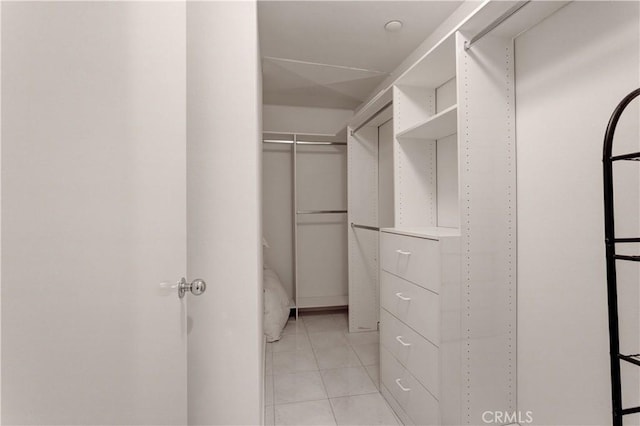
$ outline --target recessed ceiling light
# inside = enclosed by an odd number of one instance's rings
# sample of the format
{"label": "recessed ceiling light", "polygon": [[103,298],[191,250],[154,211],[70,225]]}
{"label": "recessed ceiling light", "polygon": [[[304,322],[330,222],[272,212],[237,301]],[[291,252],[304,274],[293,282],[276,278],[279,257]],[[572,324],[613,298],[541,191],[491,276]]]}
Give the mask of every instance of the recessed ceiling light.
{"label": "recessed ceiling light", "polygon": [[388,22],[387,22],[384,27],[386,31],[392,32],[396,32],[400,30],[402,28],[403,24],[401,21],[397,20],[393,20]]}

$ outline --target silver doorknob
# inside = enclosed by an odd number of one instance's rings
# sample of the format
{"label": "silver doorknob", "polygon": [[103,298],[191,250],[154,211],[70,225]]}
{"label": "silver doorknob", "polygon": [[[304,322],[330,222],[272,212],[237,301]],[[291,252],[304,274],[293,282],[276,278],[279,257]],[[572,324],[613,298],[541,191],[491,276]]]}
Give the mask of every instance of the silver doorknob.
{"label": "silver doorknob", "polygon": [[191,291],[192,294],[197,296],[200,295],[206,291],[206,282],[201,279],[196,279],[190,283],[187,283],[186,279],[183,277],[178,284],[178,292],[179,298],[183,298],[187,291]]}

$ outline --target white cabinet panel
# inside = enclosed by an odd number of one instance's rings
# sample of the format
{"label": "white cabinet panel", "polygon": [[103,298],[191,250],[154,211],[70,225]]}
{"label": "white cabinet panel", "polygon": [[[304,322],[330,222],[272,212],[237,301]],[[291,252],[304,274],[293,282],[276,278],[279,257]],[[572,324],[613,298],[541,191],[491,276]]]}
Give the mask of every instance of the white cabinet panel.
{"label": "white cabinet panel", "polygon": [[386,272],[382,270],[381,277],[381,306],[436,345],[440,343],[440,304],[438,295]]}
{"label": "white cabinet panel", "polygon": [[386,349],[381,348],[381,381],[401,407],[416,425],[440,425],[439,414],[439,404],[435,397],[426,390]]}
{"label": "white cabinet panel", "polygon": [[416,425],[395,399],[389,390],[383,385],[381,385],[380,388],[381,395],[383,396],[393,410],[397,416],[405,426],[411,426]]}
{"label": "white cabinet panel", "polygon": [[391,353],[406,368],[420,381],[422,385],[430,391],[434,396],[438,397],[440,392],[439,379],[439,351],[438,347],[431,343],[385,310],[381,309],[381,314],[380,341],[382,346]]}
{"label": "white cabinet panel", "polygon": [[412,282],[420,286],[438,293],[440,289],[440,252],[438,241],[421,238],[410,237],[382,232],[381,237],[381,265],[382,269]]}

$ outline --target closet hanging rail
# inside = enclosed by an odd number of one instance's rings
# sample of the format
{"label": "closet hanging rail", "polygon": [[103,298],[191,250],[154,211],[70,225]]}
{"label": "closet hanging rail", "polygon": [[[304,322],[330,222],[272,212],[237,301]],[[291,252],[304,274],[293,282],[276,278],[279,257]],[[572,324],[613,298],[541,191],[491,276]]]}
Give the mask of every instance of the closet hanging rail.
{"label": "closet hanging rail", "polygon": [[465,42],[464,47],[465,51],[466,50],[470,49],[472,45],[482,38],[501,24],[529,3],[532,0],[526,0],[528,1],[523,1],[516,4],[492,22],[467,42]]}
{"label": "closet hanging rail", "polygon": [[277,140],[267,139],[263,139],[263,143],[276,144],[291,144],[295,143],[293,141],[285,140]]}
{"label": "closet hanging rail", "polygon": [[347,145],[347,142],[320,141],[299,141],[283,140],[267,139],[263,139],[263,143],[280,144],[285,144],[308,145]]}
{"label": "closet hanging rail", "polygon": [[295,213],[303,215],[306,214],[337,214],[348,213],[348,211],[346,210],[300,210]]}
{"label": "closet hanging rail", "polygon": [[380,229],[379,227],[375,227],[366,225],[363,225],[352,223],[350,224],[351,228],[357,228],[362,229],[375,231],[379,231]]}
{"label": "closet hanging rail", "polygon": [[640,367],[640,354],[626,355],[620,353],[616,261],[619,260],[640,262],[640,256],[622,255],[616,254],[616,243],[627,243],[640,242],[640,238],[615,238],[615,231],[613,169],[613,162],[621,160],[635,160],[640,157],[640,153],[634,153],[612,156],[612,145],[617,124],[622,114],[631,101],[640,95],[640,89],[636,89],[625,97],[616,107],[609,121],[605,134],[603,148],[603,171],[604,215],[606,259],[609,338],[611,383],[612,412],[613,426],[623,426],[623,415],[640,412],[640,406],[622,409],[622,398],[620,361],[622,360]]}
{"label": "closet hanging rail", "polygon": [[354,129],[351,132],[351,136],[352,136],[359,130],[365,126],[374,119],[378,116],[387,108],[393,104],[393,101],[390,101],[383,106],[382,106],[379,110],[366,120]]}
{"label": "closet hanging rail", "polygon": [[333,142],[313,141],[298,141],[297,144],[300,145],[330,145],[345,146],[348,144],[345,142]]}

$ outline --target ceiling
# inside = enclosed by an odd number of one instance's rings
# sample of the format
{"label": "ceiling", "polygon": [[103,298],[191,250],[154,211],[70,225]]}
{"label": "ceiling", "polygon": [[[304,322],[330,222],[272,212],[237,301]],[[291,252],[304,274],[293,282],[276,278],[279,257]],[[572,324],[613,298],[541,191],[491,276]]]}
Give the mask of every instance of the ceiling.
{"label": "ceiling", "polygon": [[[259,31],[263,70],[263,102],[267,104],[354,109],[416,48],[463,2],[461,1],[281,1],[261,0],[258,4]],[[403,28],[397,32],[389,32],[384,29],[384,24],[392,20],[403,21]]]}

